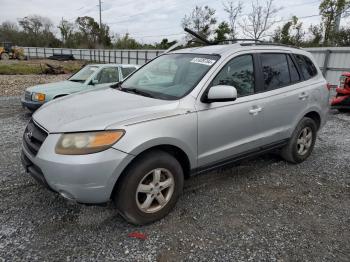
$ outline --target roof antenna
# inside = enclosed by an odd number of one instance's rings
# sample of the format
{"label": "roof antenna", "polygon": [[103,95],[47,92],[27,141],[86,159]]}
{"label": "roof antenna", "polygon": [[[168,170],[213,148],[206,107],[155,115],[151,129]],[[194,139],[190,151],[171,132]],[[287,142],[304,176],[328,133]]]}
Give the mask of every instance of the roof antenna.
{"label": "roof antenna", "polygon": [[[185,31],[201,41],[202,42],[206,44],[211,45],[216,44],[212,42],[211,42],[193,31],[185,27],[184,30]],[[183,39],[173,45],[168,48],[163,54],[168,53],[173,50],[180,46],[185,45],[190,42],[194,40],[193,39],[188,41],[189,40]]]}
{"label": "roof antenna", "polygon": [[186,27],[185,26],[184,31],[190,34],[196,38],[209,45],[212,45],[213,43],[201,36],[195,32]]}

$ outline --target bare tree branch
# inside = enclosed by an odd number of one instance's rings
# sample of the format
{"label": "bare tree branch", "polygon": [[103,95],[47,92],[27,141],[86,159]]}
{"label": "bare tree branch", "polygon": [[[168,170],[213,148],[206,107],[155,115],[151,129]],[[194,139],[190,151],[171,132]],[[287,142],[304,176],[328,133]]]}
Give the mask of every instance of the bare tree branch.
{"label": "bare tree branch", "polygon": [[223,2],[224,10],[228,15],[229,19],[229,23],[231,32],[230,34],[232,38],[236,38],[237,36],[236,25],[239,14],[241,14],[243,6],[243,4],[240,0],[235,6],[235,2],[233,1],[226,1],[228,2]]}
{"label": "bare tree branch", "polygon": [[242,23],[239,23],[244,35],[257,40],[262,38],[268,36],[268,32],[271,28],[277,21],[275,15],[283,8],[276,8],[273,4],[274,0],[266,0],[264,7],[259,0],[254,1],[256,2],[252,2],[252,11],[247,16],[247,17],[242,20]]}

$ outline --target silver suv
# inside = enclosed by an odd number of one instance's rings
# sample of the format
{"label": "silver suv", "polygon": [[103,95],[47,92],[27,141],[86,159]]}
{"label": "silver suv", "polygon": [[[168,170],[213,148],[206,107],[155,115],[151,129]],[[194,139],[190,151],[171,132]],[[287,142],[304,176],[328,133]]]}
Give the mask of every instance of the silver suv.
{"label": "silver suv", "polygon": [[329,106],[329,91],[325,80],[310,54],[300,49],[266,44],[235,43],[228,45],[215,45],[178,50],[161,55],[142,67],[121,83],[110,88],[102,88],[71,95],[45,104],[33,116],[24,132],[22,161],[26,171],[43,184],[63,197],[82,203],[102,203],[113,199],[120,214],[129,222],[135,224],[146,224],[160,219],[170,212],[182,192],[184,180],[188,176],[228,164],[246,157],[266,152],[273,149],[280,149],[282,158],[293,163],[300,163],[309,157],[314,147],[317,131],[325,124]]}

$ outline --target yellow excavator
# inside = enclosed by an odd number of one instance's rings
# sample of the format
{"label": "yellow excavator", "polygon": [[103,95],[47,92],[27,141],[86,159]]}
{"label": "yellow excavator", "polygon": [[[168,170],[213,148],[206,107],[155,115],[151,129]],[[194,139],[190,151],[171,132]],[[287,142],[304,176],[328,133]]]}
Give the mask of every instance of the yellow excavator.
{"label": "yellow excavator", "polygon": [[23,48],[22,48],[15,46],[10,42],[4,42],[0,43],[0,60],[4,60],[15,59],[22,60],[26,59],[26,55],[25,57],[24,52]]}

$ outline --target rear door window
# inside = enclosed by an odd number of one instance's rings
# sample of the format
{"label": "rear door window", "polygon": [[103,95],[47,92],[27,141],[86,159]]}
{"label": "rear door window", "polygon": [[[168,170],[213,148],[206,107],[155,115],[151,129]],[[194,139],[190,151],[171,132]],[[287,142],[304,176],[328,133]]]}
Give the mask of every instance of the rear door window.
{"label": "rear door window", "polygon": [[306,80],[307,80],[317,75],[317,70],[315,66],[311,60],[307,57],[302,55],[295,55],[296,60],[298,64],[305,79]]}
{"label": "rear door window", "polygon": [[287,57],[285,54],[279,54],[275,53],[269,54],[264,53],[260,55],[261,59],[261,62],[264,81],[264,86],[265,90],[271,90],[286,86],[290,84],[291,82]]}

